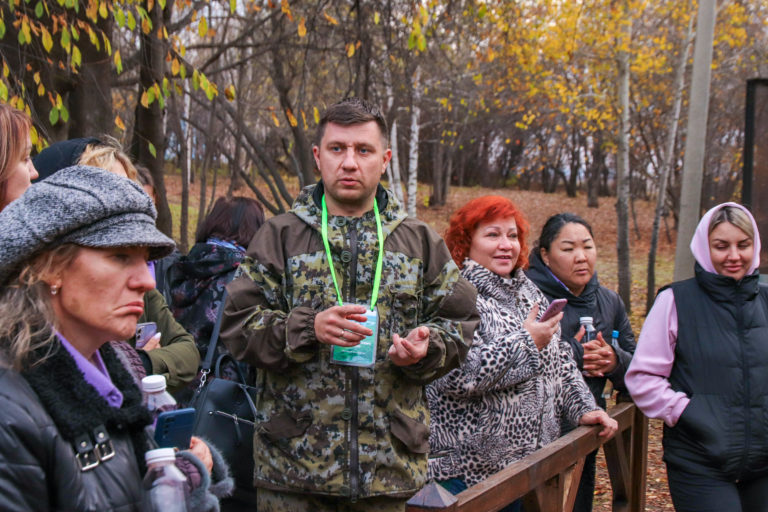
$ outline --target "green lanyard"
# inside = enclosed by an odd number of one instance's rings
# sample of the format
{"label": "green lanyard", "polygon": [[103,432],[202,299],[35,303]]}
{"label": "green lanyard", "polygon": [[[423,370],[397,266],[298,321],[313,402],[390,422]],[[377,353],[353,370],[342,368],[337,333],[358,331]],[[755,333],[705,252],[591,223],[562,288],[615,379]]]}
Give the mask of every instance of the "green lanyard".
{"label": "green lanyard", "polygon": [[[373,311],[377,301],[381,278],[383,262],[383,233],[376,198],[374,197],[373,207],[376,223],[379,249],[375,274],[374,279],[370,309]],[[322,215],[321,232],[324,245],[330,268],[332,278],[337,295],[338,304],[343,306],[342,295],[337,280],[331,254],[328,238],[328,213],[324,194],[322,200]]]}

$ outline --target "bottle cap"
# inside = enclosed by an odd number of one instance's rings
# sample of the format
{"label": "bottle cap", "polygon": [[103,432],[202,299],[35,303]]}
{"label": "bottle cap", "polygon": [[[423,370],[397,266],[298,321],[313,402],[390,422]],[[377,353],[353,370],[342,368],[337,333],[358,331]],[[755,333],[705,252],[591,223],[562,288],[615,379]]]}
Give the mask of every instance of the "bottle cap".
{"label": "bottle cap", "polygon": [[162,462],[175,462],[175,448],[158,448],[156,449],[150,450],[145,453],[145,460],[147,464]]}
{"label": "bottle cap", "polygon": [[148,375],[142,379],[142,390],[146,393],[150,393],[162,391],[166,390],[166,378],[162,375]]}
{"label": "bottle cap", "polygon": [[593,323],[593,317],[587,316],[581,316],[583,317],[579,317],[579,322],[580,324],[589,323]]}
{"label": "bottle cap", "polygon": [[612,333],[612,337],[614,338],[618,338],[619,336],[619,331],[617,330],[613,330]]}

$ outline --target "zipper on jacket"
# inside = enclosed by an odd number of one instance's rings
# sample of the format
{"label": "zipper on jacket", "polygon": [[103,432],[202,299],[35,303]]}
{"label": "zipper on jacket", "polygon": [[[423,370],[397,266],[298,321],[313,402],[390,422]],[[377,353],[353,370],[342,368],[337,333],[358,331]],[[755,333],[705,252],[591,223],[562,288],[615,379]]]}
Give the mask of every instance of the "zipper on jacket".
{"label": "zipper on jacket", "polygon": [[[350,426],[350,498],[352,502],[357,501],[360,493],[360,476],[358,434],[358,406],[359,384],[359,371],[357,367],[351,367],[350,375],[351,379],[351,393],[349,405],[351,411]],[[358,236],[355,221],[348,222],[349,229],[348,234],[349,249],[351,253],[351,259],[349,265],[348,303],[357,303],[356,296],[356,278],[358,255]]]}
{"label": "zipper on jacket", "polygon": [[750,386],[750,373],[748,363],[746,359],[745,342],[746,344],[745,334],[743,309],[746,305],[745,301],[742,299],[737,307],[737,322],[742,363],[742,370],[744,373],[744,381],[745,393],[744,400],[745,428],[744,426],[745,441],[740,464],[740,468],[737,481],[742,479],[750,449],[751,424],[750,415],[750,397],[751,393]]}

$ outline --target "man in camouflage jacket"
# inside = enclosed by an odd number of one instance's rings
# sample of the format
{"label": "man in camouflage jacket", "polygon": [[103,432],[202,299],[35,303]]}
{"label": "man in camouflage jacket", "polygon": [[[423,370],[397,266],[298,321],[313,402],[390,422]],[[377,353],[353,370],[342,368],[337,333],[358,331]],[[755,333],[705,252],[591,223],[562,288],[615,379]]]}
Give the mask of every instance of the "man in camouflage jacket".
{"label": "man in camouflage jacket", "polygon": [[[241,275],[229,285],[221,337],[234,356],[258,368],[260,391],[254,441],[255,473],[259,511],[332,509],[341,502],[357,510],[403,510],[405,501],[426,483],[429,416],[423,386],[458,366],[465,358],[477,320],[474,288],[460,276],[444,243],[428,225],[407,216],[396,199],[378,184],[392,153],[386,147],[386,123],[378,110],[362,100],[350,99],[330,107],[322,119],[314,154],[323,181],[303,189],[290,212],[270,219],[251,241]],[[376,197],[384,238],[383,269],[376,307],[379,318],[377,350],[374,367],[341,366],[331,362],[331,345],[354,346],[370,331],[359,323],[370,302],[379,247],[373,204]],[[328,240],[343,304],[339,305],[321,234],[322,201],[324,193],[328,211]]]}

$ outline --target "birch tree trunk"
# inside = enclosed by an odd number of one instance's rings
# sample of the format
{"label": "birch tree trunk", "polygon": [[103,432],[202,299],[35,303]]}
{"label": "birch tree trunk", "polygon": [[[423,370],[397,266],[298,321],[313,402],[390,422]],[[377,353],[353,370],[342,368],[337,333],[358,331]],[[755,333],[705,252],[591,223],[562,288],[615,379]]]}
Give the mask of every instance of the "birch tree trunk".
{"label": "birch tree trunk", "polygon": [[420,79],[421,71],[418,65],[413,76],[412,85],[411,126],[410,134],[408,176],[407,189],[407,212],[409,216],[416,217],[417,176],[418,172],[419,132],[421,90]]}
{"label": "birch tree trunk", "polygon": [[648,261],[647,280],[646,314],[653,304],[655,297],[655,264],[661,218],[665,208],[668,179],[675,157],[674,150],[681,110],[682,98],[685,82],[685,70],[693,37],[693,17],[691,16],[682,50],[674,78],[675,92],[671,114],[668,122],[666,143],[662,156],[662,166],[660,170],[657,201],[654,216]]}
{"label": "birch tree trunk", "polygon": [[398,149],[398,140],[397,121],[396,114],[392,112],[395,104],[393,91],[390,83],[390,74],[388,69],[385,74],[387,82],[386,90],[387,92],[387,109],[392,119],[390,129],[389,140],[392,153],[392,157],[387,168],[387,175],[390,189],[400,203],[403,204],[403,196]]}
{"label": "birch tree trunk", "polygon": [[[617,244],[619,294],[629,314],[631,309],[631,280],[629,234],[629,139],[630,123],[629,108],[629,93],[630,69],[629,62],[629,43],[631,39],[631,24],[627,23],[620,50],[618,54],[618,86],[619,126],[617,167]],[[625,2],[624,7],[624,15],[628,17],[628,10]]]}
{"label": "birch tree trunk", "polygon": [[397,127],[397,120],[394,119],[390,131],[390,144],[392,155],[387,171],[390,188],[393,193],[400,203],[402,204],[403,200],[403,193],[400,169],[397,136],[398,138]]}

